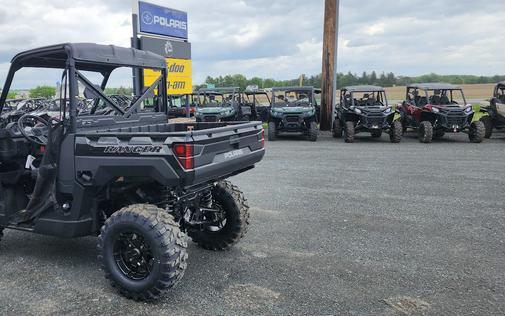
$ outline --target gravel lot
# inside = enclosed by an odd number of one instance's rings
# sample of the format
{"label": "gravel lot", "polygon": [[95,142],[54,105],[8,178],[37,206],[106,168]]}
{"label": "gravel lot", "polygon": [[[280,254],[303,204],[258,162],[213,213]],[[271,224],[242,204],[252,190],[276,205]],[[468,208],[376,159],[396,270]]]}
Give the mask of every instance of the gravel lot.
{"label": "gravel lot", "polygon": [[267,154],[264,161],[254,170],[231,180],[243,189],[251,205],[252,225],[246,238],[232,251],[221,253],[203,251],[190,242],[188,270],[181,284],[165,299],[155,304],[138,303],[124,299],[113,290],[103,277],[96,260],[95,238],[65,240],[11,231],[7,231],[0,245],[0,315],[52,314],[71,315],[94,314],[209,315],[324,315],[335,314],[358,315],[398,315],[422,313],[430,315],[505,315],[505,225],[504,168],[505,136],[498,135],[482,144],[469,144],[466,135],[450,135],[430,145],[420,144],[412,134],[399,145],[390,144],[386,135],[379,141],[360,135],[354,145],[323,136],[317,144],[290,138],[267,144]]}

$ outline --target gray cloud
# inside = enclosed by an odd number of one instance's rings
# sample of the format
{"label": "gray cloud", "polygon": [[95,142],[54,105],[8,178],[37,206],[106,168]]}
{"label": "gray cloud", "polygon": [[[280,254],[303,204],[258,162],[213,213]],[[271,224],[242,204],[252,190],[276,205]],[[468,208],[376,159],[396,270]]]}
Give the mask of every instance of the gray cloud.
{"label": "gray cloud", "polygon": [[[502,19],[505,14],[505,8],[501,0],[476,1],[470,0],[373,0],[359,1],[341,0],[339,70],[356,72],[376,70],[393,71],[399,74],[412,75],[432,72],[445,73],[465,73],[491,75],[503,71],[505,63],[500,53],[502,49]],[[188,11],[190,36],[193,48],[195,84],[202,82],[206,75],[221,75],[231,73],[243,73],[249,76],[292,78],[302,73],[313,74],[321,72],[322,23],[324,1],[286,0],[242,0],[198,1],[152,0],[161,4]],[[25,0],[4,0],[0,14],[0,79],[4,78],[7,70],[6,64],[15,53],[33,47],[67,41],[108,43],[129,46],[131,2],[122,0],[103,1],[97,0],[40,0],[36,2]],[[38,76],[22,81],[27,85]]]}

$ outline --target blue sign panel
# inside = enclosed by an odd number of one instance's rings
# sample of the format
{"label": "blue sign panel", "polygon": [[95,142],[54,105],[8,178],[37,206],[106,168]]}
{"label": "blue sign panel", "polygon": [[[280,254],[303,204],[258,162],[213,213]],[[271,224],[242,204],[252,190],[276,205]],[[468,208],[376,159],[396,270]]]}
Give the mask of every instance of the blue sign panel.
{"label": "blue sign panel", "polygon": [[188,30],[187,13],[185,12],[179,11],[140,1],[139,4],[139,18],[140,32],[186,39],[188,38]]}

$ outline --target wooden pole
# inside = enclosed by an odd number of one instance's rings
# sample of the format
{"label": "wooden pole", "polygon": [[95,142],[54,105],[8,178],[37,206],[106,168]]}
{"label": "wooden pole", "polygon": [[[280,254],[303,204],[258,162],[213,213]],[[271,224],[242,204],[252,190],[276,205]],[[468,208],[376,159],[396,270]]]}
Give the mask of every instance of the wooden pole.
{"label": "wooden pole", "polygon": [[337,70],[338,34],[338,18],[339,0],[325,0],[324,32],[323,39],[322,72],[322,79],[321,120],[320,129],[324,131],[329,131],[331,128],[333,119],[336,91]]}

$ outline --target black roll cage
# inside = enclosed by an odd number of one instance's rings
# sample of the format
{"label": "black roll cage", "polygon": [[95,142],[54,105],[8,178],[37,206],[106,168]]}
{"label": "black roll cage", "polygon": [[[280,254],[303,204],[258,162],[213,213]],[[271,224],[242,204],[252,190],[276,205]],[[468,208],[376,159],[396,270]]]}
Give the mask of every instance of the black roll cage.
{"label": "black roll cage", "polygon": [[[276,104],[276,92],[285,92],[283,93],[284,97],[287,93],[297,93],[295,94],[307,93],[307,94],[309,101],[311,107],[317,107],[317,101],[315,97],[315,95],[321,90],[317,90],[310,86],[304,86],[300,87],[273,87],[271,93],[272,97],[271,98],[271,105],[273,108]],[[286,102],[286,105],[292,104],[294,102],[288,103],[290,102]]]}
{"label": "black roll cage", "polygon": [[[461,94],[463,99],[464,105],[468,104],[467,103],[466,98],[464,92],[462,88],[432,88],[426,89],[428,88],[412,87],[407,87],[406,100],[410,100],[409,94],[413,91],[420,91],[424,92],[424,95],[428,101],[429,103],[430,95],[429,97],[429,92],[434,91],[441,91],[442,96],[443,95],[447,95],[447,92],[449,92],[450,100],[450,102],[454,102],[454,91],[459,91]],[[420,95],[419,92],[418,95]],[[417,103],[416,106],[418,106]]]}
{"label": "black roll cage", "polygon": [[[63,69],[62,83],[65,87],[65,93],[60,96],[60,110],[64,109],[62,114],[66,115],[67,100],[69,108],[69,123],[67,127],[74,133],[77,125],[77,109],[78,85],[79,81],[94,93],[117,113],[126,120],[137,111],[143,101],[152,95],[156,89],[163,103],[158,107],[158,111],[168,115],[168,106],[166,90],[167,84],[167,69],[165,59],[159,55],[130,48],[83,43],[75,44],[67,43],[52,46],[44,47],[20,53],[12,59],[11,64],[0,99],[0,114],[2,113],[15,73],[23,68]],[[113,71],[123,67],[127,68],[150,69],[162,72],[152,85],[139,96],[126,112],[105,94],[104,90]],[[95,87],[80,71],[87,71],[101,74],[103,78],[100,88]],[[96,111],[99,100],[96,100],[92,110]],[[67,85],[69,94],[67,99]],[[63,115],[63,120],[67,119]]]}

